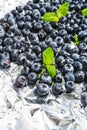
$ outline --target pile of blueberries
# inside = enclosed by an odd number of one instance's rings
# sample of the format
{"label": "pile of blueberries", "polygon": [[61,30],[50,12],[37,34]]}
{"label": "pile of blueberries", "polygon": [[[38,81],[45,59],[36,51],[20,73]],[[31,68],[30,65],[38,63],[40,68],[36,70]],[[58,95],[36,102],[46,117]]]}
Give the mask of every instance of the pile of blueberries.
{"label": "pile of blueberries", "polygon": [[[10,62],[13,62],[19,65],[22,65],[23,67],[20,74],[16,79],[15,84],[16,87],[21,88],[19,87],[24,87],[27,85],[32,85],[36,88],[36,92],[39,97],[45,97],[51,93],[55,96],[57,96],[63,92],[70,93],[74,91],[76,87],[76,83],[83,83],[81,98],[81,101],[84,107],[85,106],[87,105],[87,50],[87,17],[82,16],[81,10],[87,7],[87,5],[86,0],[51,0],[51,2],[47,3],[37,0],[32,0],[34,1],[30,1],[25,5],[16,7],[16,9],[11,11],[11,12],[6,14],[4,18],[0,19],[0,67],[6,69],[10,67]],[[55,77],[52,79],[52,78],[47,72],[43,73],[39,78],[38,76],[41,72],[43,68],[43,61],[42,56],[43,52],[47,47],[51,47],[53,49],[55,57],[55,64],[57,69],[57,73]],[[69,8],[69,12],[67,16],[61,18],[59,22],[52,22],[54,23],[45,22],[41,20],[41,16],[42,16],[47,12],[55,12],[60,6],[65,1],[71,2],[70,3]],[[71,43],[72,41],[74,45],[74,38],[75,34],[77,34],[81,43],[77,46],[71,47]],[[65,91],[64,91],[62,86],[65,86]]]}

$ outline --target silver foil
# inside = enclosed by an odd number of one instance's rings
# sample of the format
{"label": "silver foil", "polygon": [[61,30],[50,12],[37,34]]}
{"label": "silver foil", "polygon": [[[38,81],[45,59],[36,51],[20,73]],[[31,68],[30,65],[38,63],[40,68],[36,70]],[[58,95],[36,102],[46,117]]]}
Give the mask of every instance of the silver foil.
{"label": "silver foil", "polygon": [[[87,122],[86,117],[87,119],[87,112],[85,107],[85,109],[81,108],[80,98],[81,88],[82,84],[78,85],[76,85],[76,89],[75,93],[69,94],[65,94],[65,93],[61,95],[57,98],[55,98],[52,94],[47,97],[49,98],[45,99],[45,104],[41,104],[37,103],[37,98],[34,94],[34,92],[35,88],[31,88],[30,86],[24,87],[26,88],[19,89],[19,91],[15,91],[14,87],[13,83],[14,84],[15,79],[20,72],[20,71],[22,67],[15,64],[11,63],[11,66],[9,70],[0,70],[0,130],[87,130]],[[0,0],[0,17],[3,17],[9,10],[14,9],[17,5],[24,4],[29,0]]]}

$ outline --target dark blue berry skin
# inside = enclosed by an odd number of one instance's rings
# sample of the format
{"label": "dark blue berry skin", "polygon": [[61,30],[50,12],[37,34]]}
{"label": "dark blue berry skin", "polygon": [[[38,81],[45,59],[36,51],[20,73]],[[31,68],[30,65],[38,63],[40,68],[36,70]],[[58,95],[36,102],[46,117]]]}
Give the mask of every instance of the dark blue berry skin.
{"label": "dark blue berry skin", "polygon": [[38,37],[40,41],[41,41],[45,40],[46,34],[44,30],[40,30],[42,31],[38,32]]}
{"label": "dark blue berry skin", "polygon": [[83,92],[81,95],[81,102],[84,108],[85,107],[87,106],[87,92]]}
{"label": "dark blue berry skin", "polygon": [[23,65],[27,59],[25,53],[21,53],[18,57],[17,59],[17,63],[20,65]]}
{"label": "dark blue berry skin", "polygon": [[37,55],[41,53],[42,51],[40,46],[38,45],[34,45],[32,48],[32,49]]}
{"label": "dark blue berry skin", "polygon": [[58,83],[54,83],[52,86],[52,93],[56,96],[57,96],[63,92],[62,89],[62,84]]}
{"label": "dark blue berry skin", "polygon": [[63,81],[62,75],[59,71],[59,74],[58,72],[54,78],[54,81],[60,83],[64,82]]}
{"label": "dark blue berry skin", "polygon": [[41,82],[43,83],[47,83],[45,84],[51,85],[52,81],[52,78],[47,74],[43,74],[41,77]]}
{"label": "dark blue berry skin", "polygon": [[62,37],[58,36],[57,36],[54,41],[56,42],[58,47],[64,45],[64,41]]}
{"label": "dark blue berry skin", "polygon": [[27,85],[27,81],[25,77],[26,76],[20,75],[16,78],[15,82],[15,86],[19,88],[22,88],[26,86]]}
{"label": "dark blue berry skin", "polygon": [[75,53],[74,52],[71,56],[74,61],[79,60],[80,57],[79,54]]}
{"label": "dark blue berry skin", "polygon": [[40,73],[42,69],[42,67],[41,63],[35,62],[37,63],[33,63],[33,66],[32,64],[31,69],[33,72]]}
{"label": "dark blue berry skin", "polygon": [[39,22],[35,22],[33,26],[34,31],[38,32],[39,31],[42,29],[42,24]]}
{"label": "dark blue berry skin", "polygon": [[79,50],[82,51],[86,51],[87,49],[87,44],[85,43],[81,43],[79,46]]}
{"label": "dark blue berry skin", "polygon": [[21,75],[24,75],[26,78],[28,75],[30,70],[29,67],[24,66],[21,70]]}
{"label": "dark blue berry skin", "polygon": [[69,81],[65,82],[66,93],[70,93],[74,91],[75,89],[75,85],[73,81]]}
{"label": "dark blue berry skin", "polygon": [[69,72],[67,73],[66,73],[64,77],[65,81],[73,81],[74,83],[75,79],[74,73],[70,72]]}
{"label": "dark blue berry skin", "polygon": [[75,71],[79,71],[83,70],[83,66],[81,62],[77,61],[75,61],[74,64],[74,69]]}
{"label": "dark blue berry skin", "polygon": [[58,67],[59,68],[63,67],[65,64],[65,58],[62,56],[58,56],[55,61],[56,61],[56,63]]}
{"label": "dark blue berry skin", "polygon": [[61,51],[57,54],[60,56],[64,56],[66,58],[70,56],[70,55],[67,51],[63,50],[59,50]]}
{"label": "dark blue berry skin", "polygon": [[36,54],[32,51],[28,51],[30,52],[26,52],[26,54],[27,58],[31,60],[35,60],[37,58]]}
{"label": "dark blue berry skin", "polygon": [[36,83],[36,89],[38,96],[42,96],[40,97],[44,96],[47,96],[49,93],[49,86],[47,84],[43,83]]}
{"label": "dark blue berry skin", "polygon": [[13,43],[13,39],[11,38],[5,38],[4,41],[4,45],[12,45]]}
{"label": "dark blue berry skin", "polygon": [[84,81],[85,77],[85,73],[82,71],[77,71],[75,74],[75,81],[76,83],[80,83]]}
{"label": "dark blue berry skin", "polygon": [[63,73],[72,72],[74,72],[74,67],[70,64],[65,64],[63,68]]}
{"label": "dark blue berry skin", "polygon": [[28,74],[28,83],[31,84],[32,84],[36,83],[37,79],[37,74],[34,72],[32,72]]}
{"label": "dark blue berry skin", "polygon": [[34,9],[32,13],[32,18],[35,18],[33,19],[38,20],[41,16],[41,15],[38,9]]}
{"label": "dark blue berry skin", "polygon": [[0,28],[0,36],[1,40],[5,35],[5,32],[3,27],[1,25]]}
{"label": "dark blue berry skin", "polygon": [[1,68],[9,68],[10,66],[10,56],[8,52],[3,52],[5,53],[1,54],[1,59],[0,64]]}
{"label": "dark blue berry skin", "polygon": [[66,64],[70,64],[73,65],[74,64],[74,60],[70,57],[68,57],[64,60],[66,60]]}

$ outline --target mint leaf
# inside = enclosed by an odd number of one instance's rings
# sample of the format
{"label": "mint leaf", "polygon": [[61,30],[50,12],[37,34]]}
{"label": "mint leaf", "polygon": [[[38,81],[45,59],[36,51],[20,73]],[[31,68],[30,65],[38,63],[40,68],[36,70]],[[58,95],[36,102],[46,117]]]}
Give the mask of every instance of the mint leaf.
{"label": "mint leaf", "polygon": [[43,56],[43,63],[47,65],[48,64],[49,65],[54,63],[54,53],[51,47],[48,47],[45,51],[44,49]]}
{"label": "mint leaf", "polygon": [[58,20],[58,18],[56,14],[52,12],[48,12],[44,14],[45,15],[41,17],[42,20],[48,22],[57,22]]}
{"label": "mint leaf", "polygon": [[62,17],[67,15],[69,10],[68,11],[69,7],[69,2],[66,2],[62,4],[56,12],[57,15],[59,19]]}
{"label": "mint leaf", "polygon": [[57,70],[56,72],[56,67],[53,65],[46,65],[47,71],[49,75],[53,78],[55,77]]}
{"label": "mint leaf", "polygon": [[83,16],[87,16],[87,8],[86,8],[82,10],[82,14]]}
{"label": "mint leaf", "polygon": [[79,38],[77,34],[74,36],[75,44],[78,46],[80,43]]}

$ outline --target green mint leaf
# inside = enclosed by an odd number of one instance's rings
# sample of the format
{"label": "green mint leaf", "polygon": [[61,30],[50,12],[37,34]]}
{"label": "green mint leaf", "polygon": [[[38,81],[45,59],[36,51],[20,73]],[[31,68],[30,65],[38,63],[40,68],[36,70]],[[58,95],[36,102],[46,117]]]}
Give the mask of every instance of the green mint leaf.
{"label": "green mint leaf", "polygon": [[87,8],[86,8],[82,10],[82,14],[84,17],[87,16]]}
{"label": "green mint leaf", "polygon": [[44,50],[43,55],[43,63],[47,65],[48,64],[49,65],[54,63],[54,53],[51,47],[48,47],[48,48]]}
{"label": "green mint leaf", "polygon": [[74,36],[75,44],[78,46],[80,43],[79,38],[77,34]]}
{"label": "green mint leaf", "polygon": [[69,10],[69,2],[66,2],[62,4],[56,12],[57,15],[59,19],[62,17],[67,15]]}
{"label": "green mint leaf", "polygon": [[56,14],[52,12],[48,12],[44,14],[45,15],[41,17],[42,20],[48,22],[57,22],[58,20],[58,18]]}
{"label": "green mint leaf", "polygon": [[56,73],[56,67],[53,65],[46,65],[47,71],[49,75],[53,78],[55,77]]}

